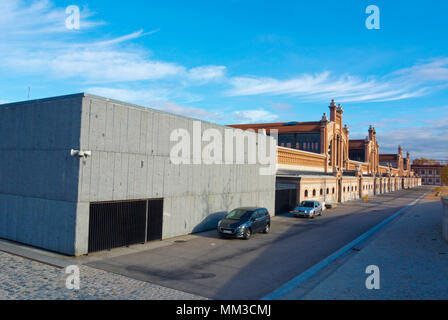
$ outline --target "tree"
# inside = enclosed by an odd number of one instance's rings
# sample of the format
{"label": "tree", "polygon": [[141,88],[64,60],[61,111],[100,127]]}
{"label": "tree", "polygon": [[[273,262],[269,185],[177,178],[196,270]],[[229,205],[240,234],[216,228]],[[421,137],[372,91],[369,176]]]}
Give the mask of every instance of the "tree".
{"label": "tree", "polygon": [[441,180],[443,185],[448,185],[448,165],[446,165],[446,166],[442,168],[441,173]]}
{"label": "tree", "polygon": [[423,157],[419,158],[417,158],[413,160],[413,165],[440,165],[440,162],[437,161],[433,159],[427,159]]}

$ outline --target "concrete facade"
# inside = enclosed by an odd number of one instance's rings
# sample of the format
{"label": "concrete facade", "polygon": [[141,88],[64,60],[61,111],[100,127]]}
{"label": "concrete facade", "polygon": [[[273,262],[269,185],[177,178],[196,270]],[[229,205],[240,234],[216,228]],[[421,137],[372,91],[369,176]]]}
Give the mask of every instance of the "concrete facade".
{"label": "concrete facade", "polygon": [[[217,222],[227,211],[240,206],[262,206],[274,213],[275,193],[275,175],[260,175],[259,169],[264,166],[256,164],[175,165],[170,162],[170,150],[174,143],[170,142],[170,134],[173,130],[181,128],[192,131],[194,119],[85,94],[2,105],[0,109],[0,151],[4,155],[0,160],[0,237],[70,255],[80,255],[88,252],[89,210],[91,202],[164,198],[163,238],[171,237],[205,230],[216,227]],[[91,151],[91,156],[86,158],[73,157],[69,154],[71,149]],[[202,129],[213,128],[222,133],[229,128],[201,121]]]}

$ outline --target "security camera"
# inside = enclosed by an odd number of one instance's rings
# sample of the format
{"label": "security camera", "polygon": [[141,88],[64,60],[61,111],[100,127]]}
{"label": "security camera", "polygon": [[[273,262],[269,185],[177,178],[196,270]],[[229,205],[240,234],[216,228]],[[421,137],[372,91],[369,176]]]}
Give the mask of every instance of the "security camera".
{"label": "security camera", "polygon": [[71,149],[70,154],[73,157],[78,156],[80,158],[86,158],[91,156],[91,151],[83,151],[79,150]]}

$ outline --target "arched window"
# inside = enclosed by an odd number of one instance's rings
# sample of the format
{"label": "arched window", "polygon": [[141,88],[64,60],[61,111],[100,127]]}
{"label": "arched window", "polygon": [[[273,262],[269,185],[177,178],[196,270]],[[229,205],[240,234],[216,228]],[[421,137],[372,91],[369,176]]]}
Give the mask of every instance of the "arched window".
{"label": "arched window", "polygon": [[320,189],[320,194],[322,197],[323,193],[323,189]]}
{"label": "arched window", "polygon": [[329,192],[329,188],[327,188],[326,193],[328,196]]}
{"label": "arched window", "polygon": [[305,190],[305,191],[304,195],[306,199],[308,196],[308,190]]}
{"label": "arched window", "polygon": [[317,190],[313,189],[313,196],[316,196],[316,191]]}
{"label": "arched window", "polygon": [[343,192],[346,192],[346,187],[343,187]]}
{"label": "arched window", "polygon": [[335,188],[333,186],[332,190],[332,194],[335,194]]}

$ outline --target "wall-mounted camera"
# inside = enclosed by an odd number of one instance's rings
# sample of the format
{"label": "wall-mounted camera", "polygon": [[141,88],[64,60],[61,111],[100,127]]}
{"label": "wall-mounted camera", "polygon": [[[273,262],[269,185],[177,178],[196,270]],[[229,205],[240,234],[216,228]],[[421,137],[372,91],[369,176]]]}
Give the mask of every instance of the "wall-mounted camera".
{"label": "wall-mounted camera", "polygon": [[90,151],[84,151],[71,149],[70,154],[73,157],[78,156],[80,158],[86,158],[91,156],[92,152]]}

